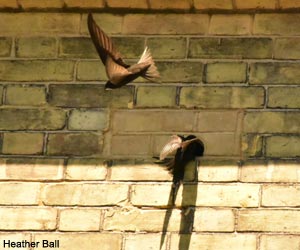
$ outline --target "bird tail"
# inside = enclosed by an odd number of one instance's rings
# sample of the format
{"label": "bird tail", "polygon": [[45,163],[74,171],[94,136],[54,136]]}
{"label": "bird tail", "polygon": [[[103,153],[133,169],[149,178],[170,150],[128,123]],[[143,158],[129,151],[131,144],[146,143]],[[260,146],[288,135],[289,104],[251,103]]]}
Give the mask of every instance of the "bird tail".
{"label": "bird tail", "polygon": [[160,75],[155,64],[149,49],[146,47],[139,61],[138,60],[138,64],[141,63],[149,64],[150,66],[145,70],[141,76],[146,79],[151,81],[155,81],[158,82],[160,78]]}

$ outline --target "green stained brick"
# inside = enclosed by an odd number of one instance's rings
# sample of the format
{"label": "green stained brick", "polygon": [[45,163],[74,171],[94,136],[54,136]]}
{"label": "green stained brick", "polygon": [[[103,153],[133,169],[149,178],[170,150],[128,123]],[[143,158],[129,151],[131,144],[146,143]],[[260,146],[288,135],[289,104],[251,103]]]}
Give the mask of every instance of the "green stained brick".
{"label": "green stained brick", "polygon": [[299,157],[300,155],[300,136],[270,136],[272,137],[267,137],[266,142],[266,155],[270,157]]}
{"label": "green stained brick", "polygon": [[136,37],[113,37],[112,40],[115,46],[122,56],[122,58],[132,59],[133,58],[140,58],[144,50],[145,46],[145,40],[144,38]]}
{"label": "green stained brick", "polygon": [[279,38],[275,40],[274,58],[283,59],[300,59],[300,39],[298,38]]}
{"label": "green stained brick", "polygon": [[108,79],[105,71],[105,67],[100,60],[96,61],[81,61],[78,63],[77,70],[77,79],[80,80],[90,81],[94,80],[101,81],[105,81],[105,83]]}
{"label": "green stained brick", "polygon": [[68,58],[99,58],[99,57],[91,39],[92,38],[76,37],[68,37],[66,38],[62,38],[60,39],[59,50],[59,57]]}
{"label": "green stained brick", "polygon": [[242,136],[242,150],[243,154],[247,157],[258,157],[262,156],[263,144],[263,138],[261,135],[253,134],[246,134]]}
{"label": "green stained brick", "polygon": [[12,40],[10,38],[0,37],[0,57],[6,57],[10,55],[11,50]]}
{"label": "green stained brick", "polygon": [[300,88],[290,87],[277,87],[273,88],[273,87],[268,89],[269,93],[268,98],[268,107],[275,108],[300,108]]}

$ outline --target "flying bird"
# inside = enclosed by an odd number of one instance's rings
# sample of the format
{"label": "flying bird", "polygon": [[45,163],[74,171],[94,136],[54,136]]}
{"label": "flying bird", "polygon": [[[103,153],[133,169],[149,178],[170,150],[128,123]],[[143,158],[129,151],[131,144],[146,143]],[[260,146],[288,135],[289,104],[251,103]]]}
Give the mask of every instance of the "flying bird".
{"label": "flying bird", "polygon": [[101,60],[105,66],[107,76],[109,80],[107,82],[104,89],[112,89],[119,88],[134,80],[140,76],[150,81],[158,81],[160,75],[150,53],[150,50],[146,47],[138,62],[136,64],[130,65],[126,64],[122,58],[121,54],[117,50],[112,42],[111,38],[107,36],[101,28],[95,22],[91,13],[88,13],[88,29],[92,40],[100,57]]}
{"label": "flying bird", "polygon": [[[189,135],[186,137],[179,135],[173,135],[170,140],[163,148],[160,153],[159,160],[158,164],[165,164],[170,173],[173,175],[172,186],[172,205],[174,205],[178,189],[183,180],[185,168],[188,162],[194,160],[196,156],[203,156],[204,150],[204,144],[200,139],[193,135]],[[165,158],[176,151],[174,158],[170,159]]]}

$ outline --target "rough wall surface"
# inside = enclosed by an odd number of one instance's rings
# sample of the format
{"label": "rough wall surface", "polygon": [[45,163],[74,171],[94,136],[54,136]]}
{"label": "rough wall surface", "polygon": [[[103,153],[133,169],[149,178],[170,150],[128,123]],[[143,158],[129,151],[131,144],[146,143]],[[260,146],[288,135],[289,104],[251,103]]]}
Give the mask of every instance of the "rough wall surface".
{"label": "rough wall surface", "polygon": [[[237,250],[299,250],[300,240],[300,40],[300,4],[295,1],[281,0],[247,1],[237,0],[233,1],[180,0],[174,1],[60,0],[44,1],[24,0],[0,0],[0,232],[1,250],[4,240],[23,241],[60,240],[60,250],[88,249],[93,250],[174,249]],[[104,91],[105,72],[87,32],[86,18],[88,10],[93,10],[96,22],[110,35],[128,62],[136,62],[146,45],[150,48],[162,77],[162,83],[149,83],[141,79],[119,90]],[[171,178],[167,171],[153,163],[151,157],[157,154],[170,135],[175,133],[194,134],[203,139],[206,149],[204,158],[189,165],[185,177],[185,184],[179,191],[174,210],[168,206]],[[44,249],[40,246],[26,249]]]}

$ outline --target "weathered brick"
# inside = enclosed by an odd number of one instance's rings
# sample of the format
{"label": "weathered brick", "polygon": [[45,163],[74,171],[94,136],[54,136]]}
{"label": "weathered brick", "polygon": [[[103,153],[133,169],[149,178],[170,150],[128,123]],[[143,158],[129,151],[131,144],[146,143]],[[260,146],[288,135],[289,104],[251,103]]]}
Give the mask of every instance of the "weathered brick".
{"label": "weathered brick", "polygon": [[47,155],[69,155],[88,156],[93,155],[100,154],[102,150],[102,136],[98,134],[94,133],[57,133],[55,134],[49,134],[48,138],[47,151]]}
{"label": "weathered brick", "polygon": [[[127,211],[126,210],[122,211],[121,209],[110,209],[105,213],[103,226],[104,230],[113,230],[122,231],[126,230],[131,231],[143,231],[154,232],[161,231],[163,224],[166,211],[164,210],[149,210],[131,209]],[[174,209],[171,216],[168,227],[167,231],[178,231],[180,223],[180,210]],[[144,222],[147,221],[147,223]]]}
{"label": "weathered brick", "polygon": [[61,211],[60,210],[59,229],[61,231],[98,231],[100,226],[100,224],[101,210],[97,209],[65,209]]}
{"label": "weathered brick", "polygon": [[80,61],[77,66],[77,73],[76,71],[77,79],[79,80],[90,81],[94,80],[101,81],[105,81],[105,83],[108,79],[105,71],[105,67],[100,60],[96,60],[98,61]]}
{"label": "weathered brick", "polygon": [[300,136],[274,136],[270,137],[266,137],[266,155],[272,157],[299,157],[300,155]]}
{"label": "weathered brick", "polygon": [[7,57],[9,56],[11,52],[12,40],[9,38],[4,37],[0,37],[0,57]]}
{"label": "weathered brick", "polygon": [[[84,249],[95,250],[99,249],[99,245],[101,248],[101,250],[117,250],[121,249],[122,243],[122,235],[115,233],[82,233],[78,234],[70,233],[58,233],[52,232],[50,233],[34,234],[34,240],[41,242],[46,239],[49,241],[59,240],[60,244],[59,249],[62,250],[80,250]],[[46,249],[40,246],[35,250],[41,250]]]}
{"label": "weathered brick", "polygon": [[69,180],[104,180],[106,176],[107,172],[106,165],[104,161],[100,159],[70,159],[69,161],[68,159],[68,164],[66,170],[65,178]]}
{"label": "weathered brick", "polygon": [[256,236],[253,234],[192,234],[189,240],[190,235],[185,235],[171,234],[171,249],[178,249],[179,243],[182,242],[183,247],[189,243],[189,250],[197,250],[203,248],[203,246],[210,250],[231,250],[235,249],[252,250],[256,250]]}
{"label": "weathered brick", "polygon": [[14,0],[16,1],[10,0],[2,0],[0,4],[1,8],[13,8],[15,9],[19,7],[18,2],[19,1]]}
{"label": "weathered brick", "polygon": [[27,60],[29,61],[21,60],[14,61],[0,61],[0,77],[2,81],[63,81],[68,81],[73,80],[73,76],[74,66],[75,62],[71,61],[33,60],[35,61]]}
{"label": "weathered brick", "polygon": [[136,106],[141,107],[172,107],[176,106],[176,87],[155,87],[143,86],[137,88],[137,97]]}
{"label": "weathered brick", "polygon": [[69,130],[106,130],[108,127],[108,114],[107,110],[73,110],[70,115],[68,125]]}
{"label": "weathered brick", "polygon": [[300,59],[300,52],[299,54],[300,46],[300,39],[298,38],[279,38],[275,40],[274,57],[274,58],[283,59]]}
{"label": "weathered brick", "polygon": [[150,135],[117,135],[112,137],[111,142],[111,153],[114,155],[145,155],[150,154]]}
{"label": "weathered brick", "polygon": [[268,93],[269,91],[268,98],[268,107],[275,108],[300,108],[300,97],[299,99],[300,93],[300,88],[299,88],[298,88],[276,87],[278,88],[268,88]]}
{"label": "weathered brick", "polygon": [[6,159],[1,167],[0,176],[1,179],[18,180],[57,180],[62,179],[63,175],[63,160],[59,159],[34,158],[33,158],[9,158],[11,159]]}
{"label": "weathered brick", "polygon": [[298,8],[300,7],[300,3],[298,2],[296,2],[292,0],[282,0],[278,1],[280,2],[280,8],[287,9]]}
{"label": "weathered brick", "polygon": [[190,34],[203,34],[207,33],[207,31],[209,20],[209,16],[205,14],[187,14],[183,15],[173,14],[155,14],[151,15],[139,14],[129,14],[124,17],[124,22],[122,28],[122,33],[127,34]]}
{"label": "weathered brick", "polygon": [[43,2],[34,0],[20,0],[18,1],[22,8],[26,10],[29,9],[41,9],[48,8],[53,9],[62,8],[63,6],[63,1],[59,0],[43,0]]}
{"label": "weathered brick", "polygon": [[233,8],[232,1],[230,0],[216,0],[212,1],[206,0],[194,0],[194,6],[195,8],[200,10],[213,9],[223,9],[221,10],[227,9],[231,9]]}
{"label": "weathered brick", "polygon": [[105,4],[104,5],[104,0],[87,0],[83,1],[79,0],[64,0],[64,4],[65,4],[67,8],[88,8],[88,9],[92,8],[96,9],[100,9],[104,8]]}
{"label": "weathered brick", "polygon": [[224,62],[226,63],[210,63],[206,65],[206,77],[205,82],[212,83],[218,83],[235,82],[242,83],[246,81],[247,65],[246,63]]}
{"label": "weathered brick", "polygon": [[46,90],[44,86],[27,86],[13,85],[7,87],[6,92],[5,104],[10,105],[32,106],[41,106],[46,104]]}
{"label": "weathered brick", "polygon": [[276,0],[250,0],[246,1],[240,0],[236,0],[236,8],[239,9],[275,9],[277,4]]}
{"label": "weathered brick", "polygon": [[260,245],[260,249],[263,250],[279,250],[283,249],[296,250],[299,248],[300,242],[300,237],[296,235],[263,235],[261,236]]}
{"label": "weathered brick", "polygon": [[256,14],[254,20],[253,33],[255,34],[278,35],[291,35],[295,36],[300,34],[300,26],[298,25],[300,21],[300,15],[291,13],[287,14],[283,13],[270,13],[266,14]]}
{"label": "weathered brick", "polygon": [[245,134],[242,136],[242,140],[241,149],[245,157],[258,157],[262,156],[263,152],[263,138],[261,135],[255,134]]}
{"label": "weathered brick", "polygon": [[210,35],[211,34],[224,35],[245,35],[250,34],[252,22],[251,16],[250,15],[242,14],[237,14],[233,15],[213,15],[211,18],[209,30]]}
{"label": "weathered brick", "polygon": [[245,132],[256,133],[299,133],[300,131],[299,122],[300,124],[300,119],[299,112],[246,112],[244,120],[244,128]]}
{"label": "weathered brick", "polygon": [[38,205],[38,196],[40,187],[40,183],[28,183],[14,182],[16,183],[8,182],[4,182],[0,183],[0,193],[1,191],[0,204],[3,205]]}
{"label": "weathered brick", "polygon": [[262,108],[264,104],[264,89],[259,87],[182,87],[180,94],[180,105],[187,108],[195,108],[193,107],[202,108]]}
{"label": "weathered brick", "polygon": [[291,233],[300,231],[300,224],[294,222],[300,220],[300,210],[281,210],[263,209],[258,210],[240,210],[238,216],[238,224],[237,231],[249,231],[272,232],[287,232]]}
{"label": "weathered brick", "polygon": [[0,210],[0,228],[3,230],[52,230],[56,228],[56,222],[57,210],[53,208],[41,208],[19,207],[9,207],[5,208],[1,207]]}
{"label": "weathered brick", "polygon": [[[125,235],[125,250],[130,250],[139,249],[142,245],[144,250],[159,249],[160,249],[161,239],[161,235],[159,234],[154,234],[149,233],[145,234],[129,234]],[[165,246],[166,246],[166,242],[165,241],[161,249],[166,249]]]}
{"label": "weathered brick", "polygon": [[[12,242],[21,242],[26,240],[26,241],[30,242],[31,238],[31,237],[30,233],[23,233],[25,232],[19,233],[9,233],[5,232],[7,233],[1,233],[0,236],[0,241],[4,243],[4,241],[7,241],[8,239]],[[22,248],[25,250],[29,250],[31,248],[27,247]]]}
{"label": "weathered brick", "polygon": [[256,63],[250,65],[250,84],[300,84],[300,64],[292,62],[275,62],[273,63]]}
{"label": "weathered brick", "polygon": [[170,0],[162,1],[156,0],[152,0],[149,2],[151,10],[152,9],[160,9],[158,10],[167,9],[172,9],[189,10],[191,6],[191,2],[187,0],[176,0],[174,1]]}
{"label": "weathered brick", "polygon": [[141,9],[147,9],[148,7],[147,1],[145,0],[135,0],[127,1],[111,0],[107,0],[107,3],[108,7],[115,8],[124,8]]}
{"label": "weathered brick", "polygon": [[226,58],[240,59],[247,58],[272,58],[272,40],[268,38],[190,38],[189,44],[188,57],[193,58]]}
{"label": "weathered brick", "polygon": [[4,118],[0,120],[0,129],[3,130],[55,130],[60,129],[64,127],[66,115],[65,111],[58,109],[15,109],[12,108],[8,109],[0,109],[0,117]]}
{"label": "weathered brick", "polygon": [[51,37],[23,37],[21,38],[17,38],[15,44],[16,42],[16,49],[15,47],[16,53],[16,57],[33,58],[52,58],[56,56],[57,47],[56,44],[56,39]]}
{"label": "weathered brick", "polygon": [[121,88],[113,91],[105,91],[103,86],[95,85],[90,85],[87,84],[83,85],[49,85],[49,102],[51,105],[65,107],[111,107],[118,108],[131,106],[133,101],[133,94],[134,90],[131,86]]}
{"label": "weathered brick", "polygon": [[50,184],[46,185],[43,191],[42,198],[43,202],[48,205],[71,205],[88,206],[117,205],[123,202],[127,199],[128,191],[128,185],[116,184],[82,184],[63,183],[59,184]]}
{"label": "weathered brick", "polygon": [[2,96],[3,98],[3,93],[4,87],[0,85],[0,105],[2,105],[2,98],[3,100]]}
{"label": "weathered brick", "polygon": [[0,13],[1,27],[1,35],[9,35],[28,36],[28,32],[30,35],[34,35],[65,34],[74,34],[74,35],[79,33],[80,18],[80,14],[68,13]]}
{"label": "weathered brick", "polygon": [[40,154],[43,152],[43,148],[44,134],[42,133],[30,133],[20,132],[18,133],[4,133],[2,152],[2,153],[7,154]]}
{"label": "weathered brick", "polygon": [[[115,46],[122,55],[122,58],[129,59],[136,58],[140,58],[144,50],[145,40],[144,38],[140,37],[113,37],[112,40]],[[151,54],[153,55],[151,47],[149,45],[149,47],[151,50]]]}

